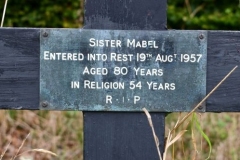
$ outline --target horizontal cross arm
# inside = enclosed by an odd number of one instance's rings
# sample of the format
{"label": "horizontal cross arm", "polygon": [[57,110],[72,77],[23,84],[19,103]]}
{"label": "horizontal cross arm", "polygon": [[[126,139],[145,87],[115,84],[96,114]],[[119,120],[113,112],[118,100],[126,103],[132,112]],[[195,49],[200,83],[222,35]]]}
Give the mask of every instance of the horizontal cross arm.
{"label": "horizontal cross arm", "polygon": [[[40,67],[41,37],[51,37],[48,34],[43,32],[44,29],[30,28],[4,28],[0,30],[0,109],[24,109],[35,110],[48,108],[48,104],[41,100],[40,91],[40,78],[41,80]],[[240,32],[234,31],[206,31],[208,37],[198,37],[201,38],[206,38],[207,48],[206,77],[206,93],[209,93],[233,67],[240,64]],[[206,103],[206,112],[235,112],[240,111],[240,71],[238,68],[209,98]],[[112,41],[100,41],[98,42],[92,38],[89,45],[108,45],[113,48],[119,48],[123,45],[120,40],[120,39]],[[141,47],[152,47],[153,49],[159,47],[154,41],[141,42]],[[130,55],[121,57],[116,55],[111,55],[113,61],[119,61],[125,59],[132,59]],[[170,109],[165,112],[181,111],[180,110],[170,108]],[[138,45],[133,41],[129,41],[129,45]],[[81,59],[81,55],[75,55],[76,60]],[[151,74],[161,74],[159,69]],[[69,59],[73,59],[74,55],[64,57]],[[78,108],[71,108],[67,108],[67,110],[78,110]],[[61,106],[60,108],[51,108],[55,110],[62,110]],[[104,74],[105,70],[102,70],[98,73]],[[136,102],[141,99],[135,97]],[[173,99],[177,99],[179,97],[170,97]],[[85,70],[85,74],[91,71]],[[179,99],[179,101],[184,101],[184,99]],[[150,58],[150,55],[144,54]],[[136,87],[136,83],[132,84]],[[148,31],[140,31],[143,32],[150,32]],[[64,45],[59,42],[59,45]],[[105,109],[106,111],[112,109]],[[129,31],[130,33],[135,31]],[[171,31],[165,31],[171,33]],[[50,58],[46,56],[45,58]],[[157,109],[153,111],[158,111]]]}

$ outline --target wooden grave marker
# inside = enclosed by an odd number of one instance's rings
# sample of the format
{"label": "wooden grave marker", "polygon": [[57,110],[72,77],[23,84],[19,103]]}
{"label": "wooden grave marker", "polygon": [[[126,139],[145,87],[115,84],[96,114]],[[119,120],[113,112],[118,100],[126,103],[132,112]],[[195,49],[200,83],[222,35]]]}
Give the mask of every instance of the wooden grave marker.
{"label": "wooden grave marker", "polygon": [[[0,109],[20,109],[37,110],[41,109],[58,110],[84,110],[84,159],[101,159],[105,160],[116,159],[158,159],[158,155],[147,119],[141,110],[144,106],[151,111],[153,122],[156,126],[156,132],[160,142],[161,150],[163,150],[164,140],[164,121],[166,112],[189,111],[235,66],[240,64],[240,31],[159,31],[166,30],[166,1],[147,0],[119,1],[112,2],[108,0],[94,0],[85,2],[85,24],[83,29],[56,29],[22,28],[0,28]],[[220,86],[206,102],[200,111],[213,112],[240,112],[240,70],[238,69]],[[164,63],[161,55],[168,58]]]}

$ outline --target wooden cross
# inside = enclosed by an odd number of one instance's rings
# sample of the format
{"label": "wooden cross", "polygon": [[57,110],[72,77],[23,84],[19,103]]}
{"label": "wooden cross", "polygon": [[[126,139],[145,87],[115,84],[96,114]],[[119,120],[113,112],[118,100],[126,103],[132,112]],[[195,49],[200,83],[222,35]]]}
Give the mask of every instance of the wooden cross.
{"label": "wooden cross", "polygon": [[[0,109],[17,109],[38,110],[40,102],[39,95],[40,91],[40,50],[41,46],[40,41],[41,37],[47,37],[48,33],[42,32],[42,29],[18,28],[2,28],[0,34]],[[99,112],[84,111],[84,159],[110,160],[115,159],[119,160],[132,159],[144,160],[149,159],[158,159],[158,155],[148,122],[143,112],[129,112],[123,111],[117,112],[97,111]],[[85,2],[84,29],[113,30],[167,30],[166,8],[166,0],[134,0],[130,1],[124,0],[117,1],[103,0],[93,0]],[[207,37],[203,37],[207,39],[206,88],[206,93],[209,93],[220,80],[235,66],[240,64],[240,32],[234,31],[207,31]],[[240,78],[239,80],[240,70],[236,70],[213,94],[206,102],[206,112],[236,112],[240,111]],[[156,133],[159,139],[161,151],[163,150],[164,142],[165,118],[166,112],[152,112],[151,115],[156,128]],[[48,106],[48,103],[41,102],[43,108]]]}

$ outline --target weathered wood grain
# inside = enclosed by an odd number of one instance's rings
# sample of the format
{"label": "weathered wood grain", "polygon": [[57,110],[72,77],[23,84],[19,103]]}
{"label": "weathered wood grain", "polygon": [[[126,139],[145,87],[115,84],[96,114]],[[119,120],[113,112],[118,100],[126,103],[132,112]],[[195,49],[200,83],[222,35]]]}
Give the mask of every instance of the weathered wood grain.
{"label": "weathered wood grain", "polygon": [[99,29],[134,30],[165,30],[167,21],[166,12],[166,0],[121,0],[117,1],[103,0],[90,0],[85,2],[84,28]]}
{"label": "weathered wood grain", "polygon": [[[110,112],[84,112],[84,159],[113,160],[122,160],[131,159],[144,160],[148,159],[150,160],[159,159],[152,134],[146,117],[144,113]],[[92,0],[90,1],[86,1],[85,6],[85,28],[92,29],[118,29],[123,30],[127,29],[129,30],[133,29],[144,30],[164,30],[166,25],[166,0],[134,0],[130,1],[126,0],[115,1],[107,0]],[[153,122],[156,126],[156,133],[159,138],[161,149],[163,148],[164,137],[165,113],[152,113]]]}
{"label": "weathered wood grain", "polygon": [[[39,50],[40,46],[39,39],[39,29],[5,28],[0,30],[0,96],[0,109],[38,109],[39,97]],[[235,66],[240,64],[240,32],[222,31],[209,31],[208,36],[207,82],[207,92],[210,92],[225,75]],[[240,69],[238,68],[213,94],[207,101],[207,106],[206,110],[209,112],[233,112],[240,111]]]}
{"label": "weathered wood grain", "polygon": [[26,29],[8,28],[0,29],[0,109],[38,109],[39,101],[39,55],[40,51],[39,34],[39,29]]}
{"label": "weathered wood grain", "polygon": [[[130,113],[122,112],[118,113],[114,112],[84,112],[84,159],[112,160],[118,159],[116,160],[135,159],[139,160],[154,159],[158,159],[157,151],[155,145],[151,130],[148,123],[147,119],[144,113]],[[151,113],[152,119],[155,126],[156,133],[159,138],[161,148],[163,148],[164,138],[164,127],[165,117],[163,113]]]}
{"label": "weathered wood grain", "polygon": [[[240,66],[240,32],[222,31],[208,31],[208,48],[207,55],[208,53],[207,62],[207,92],[209,92],[222,80],[225,75],[237,65]],[[237,69],[213,94],[207,101],[207,105],[206,112],[235,112],[240,111],[240,68]]]}

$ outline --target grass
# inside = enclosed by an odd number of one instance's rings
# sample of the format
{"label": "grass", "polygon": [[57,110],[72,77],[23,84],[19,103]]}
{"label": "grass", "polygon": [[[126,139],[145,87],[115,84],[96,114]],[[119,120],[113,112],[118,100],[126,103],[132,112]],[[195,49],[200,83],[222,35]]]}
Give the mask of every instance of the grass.
{"label": "grass", "polygon": [[[28,157],[28,159],[54,160],[55,159],[61,160],[68,159],[82,159],[83,152],[83,148],[82,117],[82,112],[72,112],[68,111],[64,112],[50,111],[14,111],[0,110],[0,152],[3,156],[2,160],[6,159],[10,159],[17,154],[22,154],[17,158],[22,159]],[[46,153],[46,151],[56,153],[57,157],[50,154]],[[30,133],[29,137],[26,136]]]}
{"label": "grass", "polygon": [[[238,136],[240,130],[240,126],[237,124],[240,119],[240,113],[203,113],[205,114],[198,115],[200,122],[202,128],[211,141],[212,147],[212,151],[210,159],[225,160],[236,160],[240,159],[240,142]],[[195,152],[194,147],[192,141],[192,136],[190,127],[185,124],[179,128],[179,130],[187,129],[188,130],[180,140],[174,144],[174,150],[175,160],[184,160],[193,159]],[[195,132],[194,132],[197,149],[196,159],[201,159],[199,160],[206,159],[208,156],[209,150],[209,146],[206,141],[202,138],[201,134],[195,129]],[[179,113],[172,113],[166,117],[166,131],[174,127],[175,123],[179,116]],[[166,159],[173,159],[173,155],[170,151]]]}
{"label": "grass", "polygon": [[[209,138],[202,128],[200,122],[197,117],[195,112],[206,100],[215,90],[217,90],[220,85],[239,67],[235,66],[215,87],[194,107],[191,111],[182,117],[181,114],[175,122],[174,126],[172,126],[172,129],[168,129],[168,133],[166,135],[165,145],[164,152],[161,152],[159,148],[159,141],[157,136],[156,136],[154,127],[151,118],[151,116],[148,111],[144,107],[143,110],[147,117],[150,126],[152,130],[153,135],[160,160],[166,160],[167,158],[167,153],[170,147],[172,146],[172,159],[175,159],[175,144],[178,140],[182,138],[185,133],[189,130],[190,130],[191,134],[191,138],[192,148],[194,149],[194,153],[192,159],[197,159],[197,154],[199,153],[197,147],[198,142],[197,144],[194,128],[197,128],[198,132],[206,141],[208,143],[209,149],[208,155],[206,159],[210,159],[211,154],[212,150],[212,146],[211,142]],[[183,151],[183,155],[184,154],[182,158],[186,158],[189,159],[189,157],[186,157],[185,152],[184,145],[185,141],[182,141],[182,145],[181,147]],[[184,128],[179,130],[180,127],[184,125],[184,123],[187,124]],[[192,120],[188,121],[189,117],[192,117]],[[188,130],[186,129],[190,126]],[[162,158],[161,154],[162,155],[164,156]],[[202,148],[202,144],[201,142],[201,146]]]}
{"label": "grass", "polygon": [[[42,148],[55,153],[59,156],[57,158],[45,153],[33,152],[27,152],[20,157],[27,159],[26,157],[44,160],[58,159],[62,160],[66,159],[71,160],[75,160],[82,159],[83,153],[82,116],[81,112],[67,112],[45,111],[10,111],[0,110],[0,153],[4,152],[7,147],[8,149],[4,155],[3,160],[7,159],[8,160],[12,158],[17,152],[22,143],[28,134],[30,133],[19,153],[36,148]],[[202,128],[212,142],[212,153],[210,159],[225,160],[236,160],[240,159],[240,143],[239,138],[240,126],[238,123],[240,120],[240,113],[204,113],[198,116]],[[188,160],[193,158],[195,153],[194,147],[192,141],[190,126],[185,124],[179,127],[179,130],[188,130],[181,139],[174,144],[174,160]],[[195,128],[194,132],[197,149],[196,159],[202,160],[208,156],[209,148],[208,144],[202,137],[200,133]],[[181,113],[171,113],[166,118],[166,136],[169,129],[173,128]],[[172,145],[165,159],[169,160],[173,159],[172,149]],[[187,113],[182,113],[182,117]]]}
{"label": "grass", "polygon": [[5,3],[3,12],[2,16],[1,25],[0,27],[3,27],[3,25],[5,17],[6,10],[8,1],[9,0],[5,0]]}

